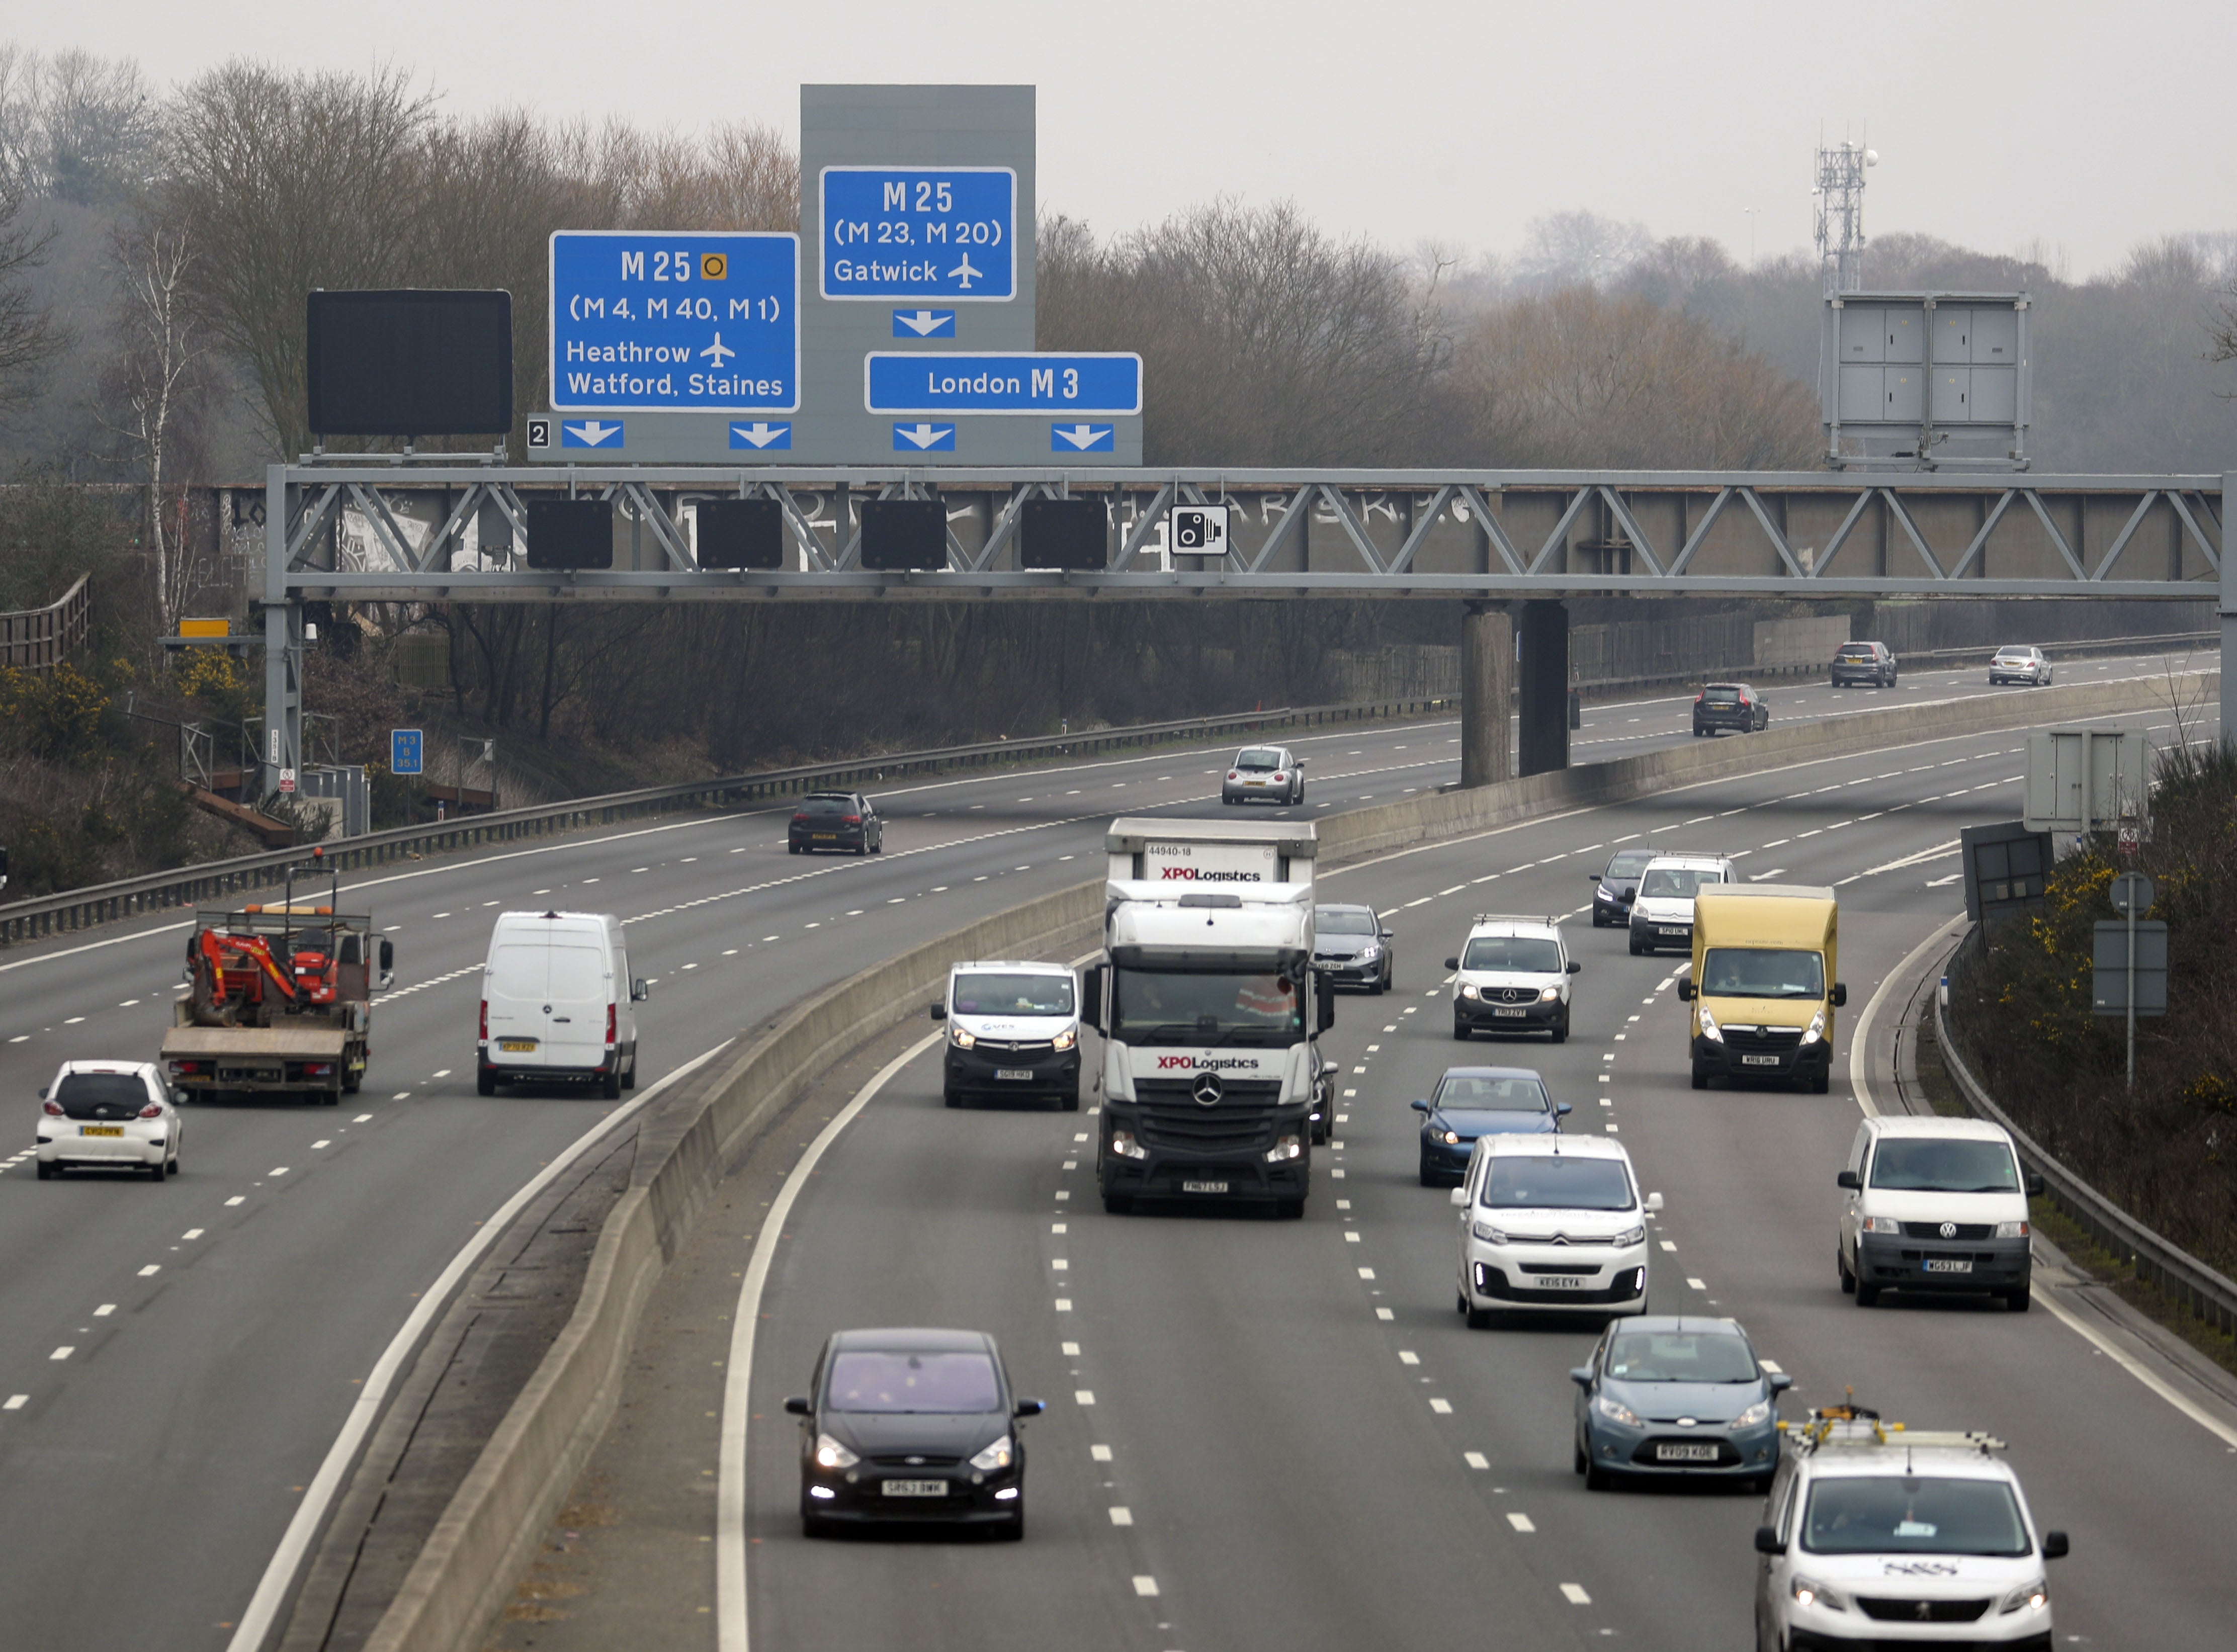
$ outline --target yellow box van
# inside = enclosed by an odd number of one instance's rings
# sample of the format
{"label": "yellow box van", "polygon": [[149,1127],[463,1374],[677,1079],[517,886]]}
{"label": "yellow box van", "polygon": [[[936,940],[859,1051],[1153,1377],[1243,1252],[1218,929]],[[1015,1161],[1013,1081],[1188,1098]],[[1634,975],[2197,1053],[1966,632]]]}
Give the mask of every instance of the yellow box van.
{"label": "yellow box van", "polygon": [[1829,1090],[1835,1032],[1834,1012],[1846,1003],[1846,990],[1837,976],[1838,904],[1831,889],[1801,886],[1727,884],[1702,887],[1696,897],[1691,977],[1679,984],[1679,996],[1691,1004],[1689,1032],[1693,1088],[1705,1089],[1711,1076],[1769,1079],[1804,1083],[1818,1094]]}

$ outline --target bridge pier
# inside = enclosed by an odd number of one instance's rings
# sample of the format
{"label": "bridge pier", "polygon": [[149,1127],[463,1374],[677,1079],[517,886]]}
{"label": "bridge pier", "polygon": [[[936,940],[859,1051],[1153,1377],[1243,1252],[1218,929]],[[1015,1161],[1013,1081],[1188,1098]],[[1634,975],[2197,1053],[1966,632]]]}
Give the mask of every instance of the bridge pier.
{"label": "bridge pier", "polygon": [[1511,778],[1514,772],[1508,717],[1514,674],[1514,631],[1507,604],[1472,600],[1463,605],[1461,650],[1461,676],[1462,763],[1461,786],[1473,789]]}
{"label": "bridge pier", "polygon": [[1560,600],[1532,600],[1521,605],[1519,621],[1520,660],[1519,774],[1528,776],[1566,770],[1569,762],[1568,683],[1568,614]]}
{"label": "bridge pier", "polygon": [[2226,744],[2237,747],[2237,679],[2233,679],[2232,661],[2237,658],[2237,532],[2231,530],[2230,489],[2237,486],[2237,471],[2223,474],[2222,531],[2220,540],[2220,600],[2218,605],[2221,638],[2220,691],[2221,740]]}

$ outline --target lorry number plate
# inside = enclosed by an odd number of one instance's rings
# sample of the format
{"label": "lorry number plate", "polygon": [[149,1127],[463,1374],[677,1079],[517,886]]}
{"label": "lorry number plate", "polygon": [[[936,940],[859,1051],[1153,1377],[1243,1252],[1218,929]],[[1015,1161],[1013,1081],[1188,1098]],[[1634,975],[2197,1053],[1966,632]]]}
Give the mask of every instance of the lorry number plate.
{"label": "lorry number plate", "polygon": [[1777,1066],[1779,1060],[1778,1056],[1767,1054],[1745,1054],[1740,1058],[1744,1066]]}
{"label": "lorry number plate", "polygon": [[123,1135],[122,1127],[114,1125],[82,1125],[81,1128],[81,1137],[100,1137],[120,1138]]}
{"label": "lorry number plate", "polygon": [[1213,1181],[1203,1180],[1184,1180],[1181,1185],[1183,1193],[1224,1193],[1229,1192],[1229,1183],[1224,1180]]}

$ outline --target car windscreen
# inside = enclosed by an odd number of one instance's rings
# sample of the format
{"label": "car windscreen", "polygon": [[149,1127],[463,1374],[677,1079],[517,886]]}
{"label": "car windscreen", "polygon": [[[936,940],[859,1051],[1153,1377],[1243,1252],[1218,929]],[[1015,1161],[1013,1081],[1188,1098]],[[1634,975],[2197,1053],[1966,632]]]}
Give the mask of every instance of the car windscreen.
{"label": "car windscreen", "polygon": [[1203,1045],[1270,1046],[1292,1044],[1303,1035],[1303,996],[1293,979],[1273,973],[1166,971],[1121,968],[1114,981],[1112,1037],[1129,1045]]}
{"label": "car windscreen", "polygon": [[1551,939],[1521,936],[1478,936],[1469,940],[1461,962],[1463,970],[1543,974],[1560,974],[1562,965],[1559,944]]}
{"label": "car windscreen", "polygon": [[1824,967],[1822,955],[1815,951],[1782,948],[1711,947],[1706,952],[1699,990],[1706,996],[1805,1000],[1824,997]]}
{"label": "car windscreen", "polygon": [[984,971],[958,973],[954,983],[954,1007],[955,1013],[967,1014],[1068,1015],[1074,1012],[1074,980],[1069,975]]}
{"label": "car windscreen", "polygon": [[1439,1110],[1545,1113],[1550,1110],[1550,1103],[1542,1085],[1534,1077],[1458,1074],[1447,1075],[1439,1084],[1433,1101]]}
{"label": "car windscreen", "polygon": [[811,796],[802,801],[802,810],[811,815],[837,815],[854,812],[851,799],[832,797]]}
{"label": "car windscreen", "polygon": [[135,1115],[152,1100],[147,1084],[139,1075],[131,1074],[80,1073],[64,1075],[50,1097],[62,1107],[66,1116],[75,1119],[122,1118]]}
{"label": "car windscreen", "polygon": [[1742,696],[1737,688],[1712,686],[1705,690],[1701,697],[1706,704],[1727,705],[1738,704]]}
{"label": "car windscreen", "polygon": [[1692,898],[1701,886],[1722,882],[1719,871],[1714,869],[1693,869],[1662,867],[1648,869],[1642,877],[1639,892],[1640,898]]}
{"label": "car windscreen", "polygon": [[1945,1193],[2018,1193],[2023,1186],[2010,1148],[2001,1141],[1958,1139],[1884,1137],[1875,1150],[1870,1180],[1873,1188]]}
{"label": "car windscreen", "polygon": [[1742,1338],[1730,1334],[1686,1332],[1626,1332],[1612,1340],[1603,1368],[1607,1376],[1631,1382],[1741,1383],[1754,1381],[1759,1372],[1750,1348]]}
{"label": "car windscreen", "polygon": [[1800,1534],[1804,1549],[1819,1554],[1955,1554],[2013,1557],[2028,1555],[2032,1548],[2011,1488],[1999,1480],[1889,1475],[1867,1477],[1826,1477],[1812,1485]]}
{"label": "car windscreen", "polygon": [[1374,935],[1379,932],[1379,923],[1374,914],[1363,909],[1323,908],[1316,909],[1316,933],[1322,935]]}
{"label": "car windscreen", "polygon": [[1637,877],[1653,858],[1652,851],[1620,851],[1611,860],[1603,876],[1607,879],[1629,879]]}
{"label": "car windscreen", "polygon": [[847,1350],[834,1355],[826,1404],[829,1409],[841,1411],[895,1414],[929,1413],[984,1413],[1003,1409],[993,1362],[986,1353],[965,1351],[882,1351]]}
{"label": "car windscreen", "polygon": [[1588,1210],[1627,1210],[1634,1204],[1628,1174],[1620,1160],[1579,1155],[1500,1155],[1490,1160],[1477,1202],[1483,1207],[1495,1209],[1551,1208]]}
{"label": "car windscreen", "polygon": [[1243,750],[1239,754],[1234,766],[1238,770],[1272,770],[1281,767],[1281,753],[1271,749]]}

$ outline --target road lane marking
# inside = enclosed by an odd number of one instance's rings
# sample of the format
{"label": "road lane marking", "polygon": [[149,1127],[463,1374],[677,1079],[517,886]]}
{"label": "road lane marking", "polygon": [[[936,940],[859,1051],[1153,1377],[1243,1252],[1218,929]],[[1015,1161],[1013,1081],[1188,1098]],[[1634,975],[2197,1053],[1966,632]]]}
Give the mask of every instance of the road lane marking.
{"label": "road lane marking", "polygon": [[1072,1311],[1072,1301],[1067,1298],[1058,1298],[1053,1300],[1053,1311],[1059,1312],[1068,1312]]}
{"label": "road lane marking", "polygon": [[1137,1575],[1132,1577],[1132,1584],[1138,1596],[1145,1597],[1157,1597],[1159,1594],[1158,1584],[1154,1576]]}
{"label": "road lane marking", "polygon": [[69,1358],[76,1351],[74,1345],[63,1345],[56,1348],[49,1357],[50,1361],[64,1361]]}
{"label": "road lane marking", "polygon": [[16,1394],[9,1397],[4,1403],[0,1403],[0,1411],[20,1411],[27,1404],[30,1396],[26,1394]]}
{"label": "road lane marking", "polygon": [[144,1278],[152,1277],[161,1271],[161,1265],[151,1264],[143,1266],[138,1270],[138,1276]]}
{"label": "road lane marking", "polygon": [[1096,1444],[1090,1445],[1092,1461],[1107,1463],[1113,1460],[1112,1450],[1108,1444]]}
{"label": "road lane marking", "polygon": [[1094,1405],[1096,1402],[1095,1396],[1092,1390],[1081,1389],[1074,1391],[1075,1403],[1084,1407]]}
{"label": "road lane marking", "polygon": [[94,1317],[109,1317],[115,1312],[116,1304],[104,1304],[96,1307],[94,1311]]}
{"label": "road lane marking", "polygon": [[1415,1351],[1401,1350],[1398,1353],[1398,1357],[1402,1363],[1410,1366],[1420,1364],[1418,1355]]}
{"label": "road lane marking", "polygon": [[1578,1605],[1589,1605],[1592,1598],[1584,1588],[1575,1583],[1562,1583],[1559,1586],[1563,1596],[1569,1602]]}
{"label": "road lane marking", "polygon": [[1519,1533],[1529,1533],[1537,1530],[1534,1523],[1527,1514],[1514,1511],[1508,1511],[1506,1517],[1513,1530]]}
{"label": "road lane marking", "polygon": [[1111,1523],[1115,1526],[1130,1527],[1134,1523],[1131,1510],[1125,1506],[1112,1506],[1108,1511]]}
{"label": "road lane marking", "polygon": [[1453,1409],[1449,1401],[1441,1398],[1431,1398],[1429,1402],[1430,1408],[1434,1413],[1443,1415],[1451,1414]]}
{"label": "road lane marking", "polygon": [[1488,1470],[1490,1465],[1488,1457],[1481,1452],[1471,1450],[1463,1453],[1463,1459],[1468,1467],[1475,1470]]}

